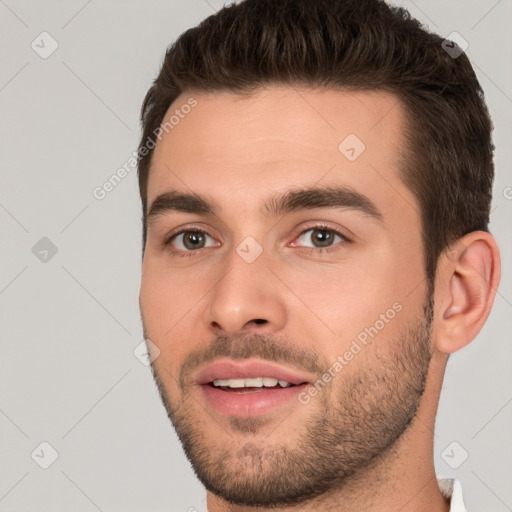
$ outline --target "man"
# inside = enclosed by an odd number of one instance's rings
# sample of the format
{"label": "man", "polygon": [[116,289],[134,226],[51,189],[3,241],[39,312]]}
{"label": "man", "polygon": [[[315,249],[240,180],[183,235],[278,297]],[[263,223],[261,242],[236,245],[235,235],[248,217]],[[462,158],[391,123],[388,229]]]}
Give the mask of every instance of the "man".
{"label": "man", "polygon": [[197,476],[206,488],[209,512],[252,510],[315,511],[464,511],[459,482],[436,479],[432,453],[434,422],[447,358],[475,338],[490,313],[500,275],[499,251],[488,226],[493,174],[491,124],[478,81],[465,54],[449,52],[439,36],[425,32],[405,11],[374,0],[248,0],[226,7],[183,35],[167,52],[160,74],[147,94],[142,109],[143,132],[139,150],[139,182],[143,207],[144,249],[140,304],[145,336],[153,356],[152,369],[163,402]]}

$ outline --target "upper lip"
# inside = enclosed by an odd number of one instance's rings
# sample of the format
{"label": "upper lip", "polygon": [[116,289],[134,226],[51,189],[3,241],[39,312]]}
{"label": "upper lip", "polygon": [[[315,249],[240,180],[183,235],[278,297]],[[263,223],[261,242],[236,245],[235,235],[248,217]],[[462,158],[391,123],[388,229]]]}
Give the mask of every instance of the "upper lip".
{"label": "upper lip", "polygon": [[207,384],[217,379],[236,379],[262,377],[270,377],[285,381],[295,385],[311,381],[309,376],[294,369],[284,367],[271,363],[251,359],[240,361],[236,361],[228,359],[224,359],[213,362],[202,369],[195,375],[195,381],[199,384]]}

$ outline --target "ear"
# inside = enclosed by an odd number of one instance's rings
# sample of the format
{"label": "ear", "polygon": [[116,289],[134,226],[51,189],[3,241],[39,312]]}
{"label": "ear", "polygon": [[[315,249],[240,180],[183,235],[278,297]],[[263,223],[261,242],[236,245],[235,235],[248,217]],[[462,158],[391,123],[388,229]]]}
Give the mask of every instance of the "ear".
{"label": "ear", "polygon": [[462,348],[468,344],[477,336],[487,319],[494,301],[501,274],[501,268],[499,251],[496,241],[490,233],[482,231],[474,231],[461,238],[441,255],[439,265],[439,280],[436,284],[436,295],[440,305],[438,323],[436,330],[435,345],[437,349],[444,353],[450,354]]}

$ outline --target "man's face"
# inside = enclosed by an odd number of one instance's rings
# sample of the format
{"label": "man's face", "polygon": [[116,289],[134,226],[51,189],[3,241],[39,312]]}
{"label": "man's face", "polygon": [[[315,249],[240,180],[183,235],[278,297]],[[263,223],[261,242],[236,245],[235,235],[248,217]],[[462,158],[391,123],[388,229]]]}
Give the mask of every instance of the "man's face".
{"label": "man's face", "polygon": [[[149,218],[140,299],[145,335],[161,352],[151,365],[162,399],[196,473],[207,489],[229,501],[249,505],[291,504],[326,492],[386,453],[414,417],[421,397],[430,356],[427,288],[424,273],[418,201],[399,179],[399,155],[403,138],[403,113],[395,97],[382,92],[323,92],[274,87],[243,97],[230,93],[182,95],[171,107],[163,122],[193,96],[198,103],[156,144],[148,185]],[[210,206],[179,197],[180,193],[203,198]]]}

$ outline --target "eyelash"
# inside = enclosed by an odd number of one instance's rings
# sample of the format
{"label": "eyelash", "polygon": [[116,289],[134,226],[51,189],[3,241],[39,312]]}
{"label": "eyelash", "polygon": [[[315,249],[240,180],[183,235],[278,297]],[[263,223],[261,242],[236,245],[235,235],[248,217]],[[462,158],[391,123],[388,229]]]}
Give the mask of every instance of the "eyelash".
{"label": "eyelash", "polygon": [[[169,250],[173,256],[182,257],[191,257],[201,250],[185,251],[172,248],[171,242],[179,235],[194,232],[199,232],[205,234],[211,238],[214,238],[205,229],[198,226],[192,226],[171,235],[165,239],[163,246]],[[351,243],[351,240],[345,235],[339,231],[325,224],[320,223],[309,227],[301,231],[296,238],[300,238],[304,234],[309,231],[316,230],[321,230],[330,232],[342,238],[342,242],[338,242],[338,244],[343,242],[345,244]],[[310,254],[313,253],[329,253],[339,249],[339,245],[334,245],[326,248],[306,247],[301,247],[300,249]]]}

